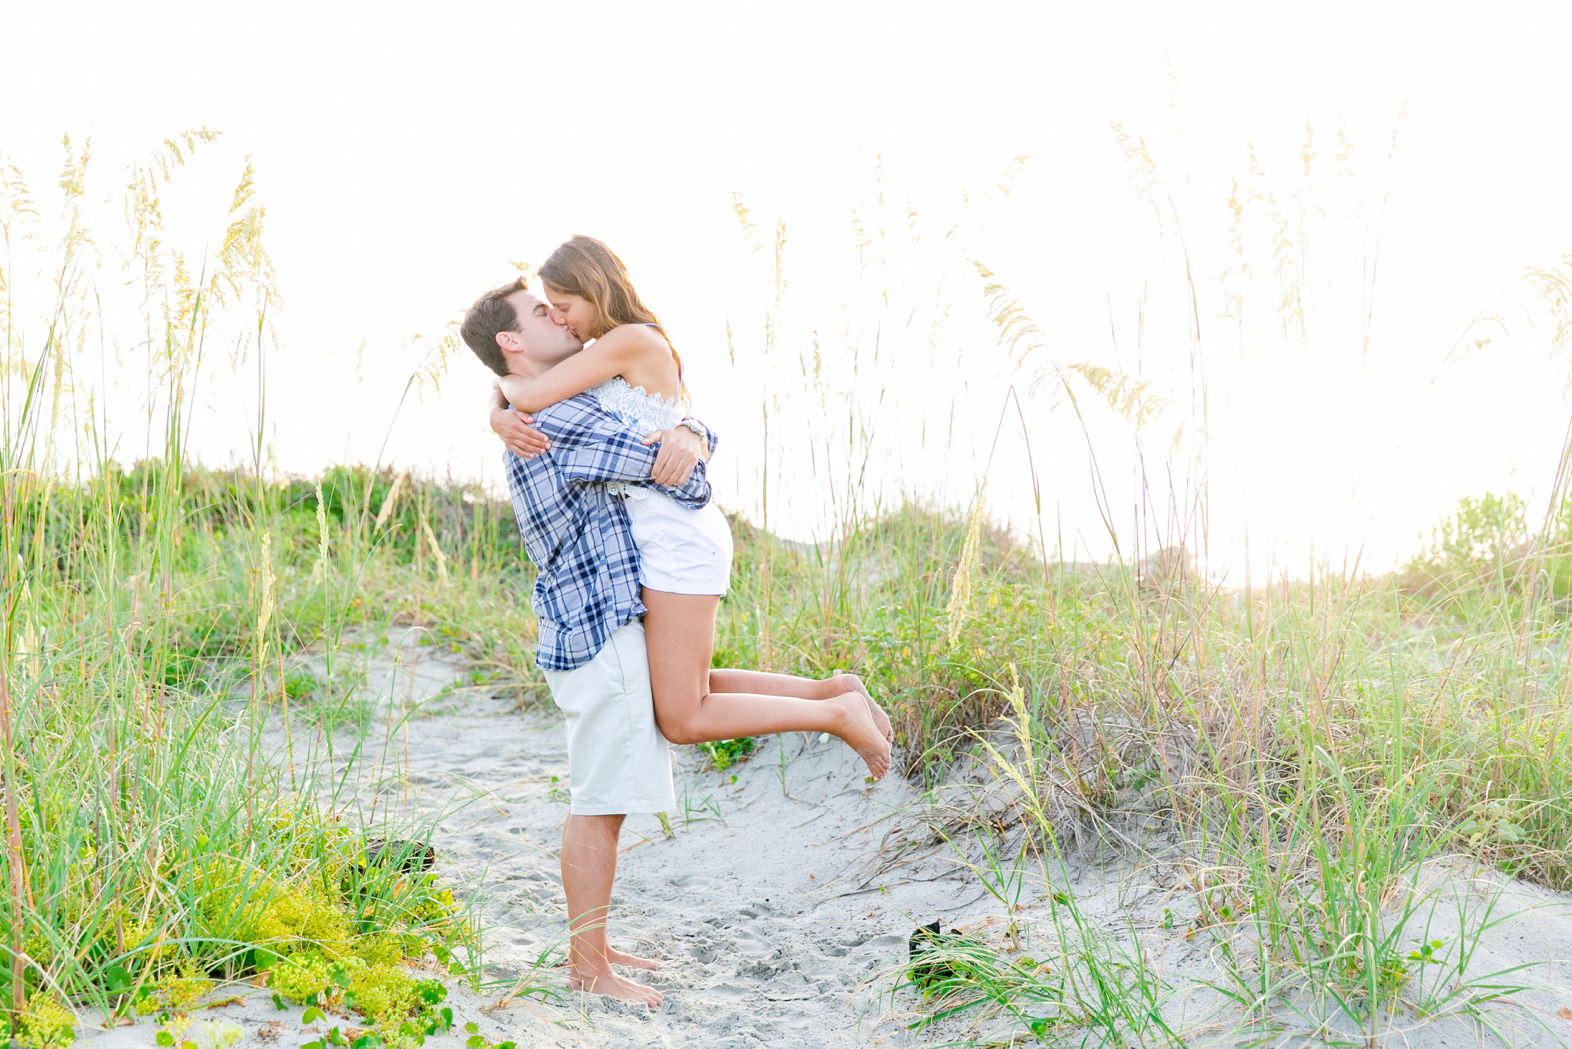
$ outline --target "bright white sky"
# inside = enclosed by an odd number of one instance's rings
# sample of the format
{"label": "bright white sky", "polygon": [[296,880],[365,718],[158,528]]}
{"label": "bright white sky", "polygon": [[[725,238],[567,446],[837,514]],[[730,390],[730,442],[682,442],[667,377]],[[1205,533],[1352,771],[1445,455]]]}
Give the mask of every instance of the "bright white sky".
{"label": "bright white sky", "polygon": [[[1523,272],[1572,253],[1572,114],[1565,77],[1569,5],[844,3],[0,4],[0,151],[43,194],[57,175],[60,135],[92,136],[102,195],[115,193],[119,169],[176,130],[204,125],[226,133],[170,197],[170,221],[198,260],[246,154],[253,158],[285,307],[275,318],[280,350],[269,359],[266,433],[277,468],[310,473],[333,461],[381,461],[496,482],[499,456],[478,412],[488,375],[466,355],[393,421],[399,394],[422,352],[409,338],[434,335],[481,291],[580,231],[615,248],[685,354],[696,412],[724,435],[715,473],[721,503],[791,534],[825,536],[848,505],[847,474],[860,474],[864,505],[912,491],[964,506],[985,472],[991,513],[1078,556],[1110,553],[1101,500],[1124,548],[1184,540],[1240,582],[1247,534],[1255,574],[1362,550],[1366,568],[1409,555],[1459,497],[1492,489],[1547,496],[1567,422],[1567,368],[1521,293]],[[1247,234],[1246,325],[1222,320],[1233,177],[1247,184],[1250,143],[1281,215],[1319,203],[1287,259],[1308,260],[1306,336],[1283,338],[1270,211],[1259,206]],[[1075,375],[1087,433],[1051,381],[1024,400],[989,458],[1007,389],[1026,394],[1054,364],[1086,362],[1140,376],[1174,405],[1141,433],[1144,475],[1131,430]],[[258,402],[250,378],[224,376],[207,391],[196,440],[214,462],[241,457]],[[997,344],[971,258],[990,266],[1045,333],[1046,345],[1019,362]],[[732,211],[735,192],[769,234],[777,216],[786,223],[786,289],[767,348],[768,250],[751,255]],[[1111,121],[1149,145],[1184,232],[1137,200]],[[1495,310],[1510,322],[1484,349],[1446,361],[1478,313]],[[1170,495],[1187,507],[1199,460],[1210,478],[1203,529],[1193,509],[1164,522]],[[1185,251],[1195,276],[1202,331],[1198,366],[1190,343]],[[1370,263],[1379,258],[1368,354],[1361,344]],[[1014,157],[1030,155],[1007,197],[991,189]],[[1343,178],[1334,159],[1340,121],[1354,147]],[[1311,178],[1299,159],[1307,122],[1316,132]],[[126,428],[118,458],[145,451],[139,429]],[[1040,522],[1032,499],[1027,440],[1043,492]],[[874,232],[859,255],[856,219]],[[1167,454],[1180,422],[1191,435]]]}

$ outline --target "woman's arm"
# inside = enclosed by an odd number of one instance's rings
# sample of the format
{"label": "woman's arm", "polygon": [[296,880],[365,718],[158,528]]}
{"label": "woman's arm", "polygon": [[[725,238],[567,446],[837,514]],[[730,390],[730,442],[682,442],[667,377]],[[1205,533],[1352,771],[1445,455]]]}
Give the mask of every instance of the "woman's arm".
{"label": "woman's arm", "polygon": [[601,382],[626,372],[654,350],[653,342],[641,325],[623,325],[605,334],[585,349],[562,361],[538,376],[531,378],[513,375],[500,378],[500,387],[507,400],[514,408],[533,413],[587,390]]}

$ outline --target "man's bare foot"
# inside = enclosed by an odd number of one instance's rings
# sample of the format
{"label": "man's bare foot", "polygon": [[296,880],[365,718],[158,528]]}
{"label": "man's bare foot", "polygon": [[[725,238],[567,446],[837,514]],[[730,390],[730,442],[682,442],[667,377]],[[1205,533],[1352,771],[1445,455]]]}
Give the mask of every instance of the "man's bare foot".
{"label": "man's bare foot", "polygon": [[581,975],[573,971],[568,977],[568,988],[572,990],[605,995],[644,1005],[653,1010],[662,1007],[663,995],[654,988],[631,981],[610,973],[598,975]]}
{"label": "man's bare foot", "polygon": [[837,734],[863,758],[874,780],[882,779],[890,767],[890,742],[880,733],[863,695],[855,692],[849,692],[826,702],[836,705],[848,715],[848,722],[843,731]]}
{"label": "man's bare foot", "polygon": [[645,958],[619,951],[613,948],[608,947],[604,956],[611,964],[651,971],[657,970],[660,964],[658,960]]}
{"label": "man's bare foot", "polygon": [[891,721],[884,710],[873,698],[858,675],[847,673],[837,675],[837,683],[847,691],[857,693],[863,696],[876,726],[879,731],[887,741],[893,743],[895,738]]}

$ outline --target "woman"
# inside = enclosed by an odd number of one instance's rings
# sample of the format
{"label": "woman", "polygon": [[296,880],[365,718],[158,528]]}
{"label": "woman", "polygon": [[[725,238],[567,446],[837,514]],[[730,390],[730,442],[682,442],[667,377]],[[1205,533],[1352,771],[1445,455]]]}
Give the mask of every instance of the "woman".
{"label": "woman", "polygon": [[[888,772],[893,734],[888,718],[854,674],[820,680],[735,669],[711,669],[716,611],[728,584],[732,549],[728,524],[713,502],[696,511],[678,504],[656,488],[628,484],[622,489],[641,563],[640,576],[654,710],[661,732],[673,743],[694,743],[789,731],[825,731],[842,739],[863,758],[874,780]],[[620,259],[598,240],[577,235],[554,251],[539,271],[554,320],[568,327],[587,347],[537,377],[505,376],[498,382],[509,405],[529,413],[588,390],[611,413],[640,435],[677,426],[685,414],[680,359],[656,316],[639,298]]]}

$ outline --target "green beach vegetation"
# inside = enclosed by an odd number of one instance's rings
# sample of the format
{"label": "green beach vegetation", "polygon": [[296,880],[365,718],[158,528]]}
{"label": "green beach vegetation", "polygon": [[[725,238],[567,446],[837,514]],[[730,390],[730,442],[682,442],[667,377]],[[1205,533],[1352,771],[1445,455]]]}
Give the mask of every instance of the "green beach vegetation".
{"label": "green beach vegetation", "polygon": [[[1271,1032],[1313,985],[1321,1007],[1363,1028],[1388,1008],[1481,1016],[1516,987],[1511,978],[1465,979],[1470,943],[1494,918],[1483,909],[1455,942],[1435,942],[1392,899],[1425,860],[1454,852],[1552,889],[1572,889],[1572,505],[1558,496],[1538,523],[1510,496],[1466,500],[1405,569],[1371,578],[1318,566],[1309,578],[1226,588],[1197,573],[1182,545],[1135,551],[1109,564],[1058,563],[988,519],[982,490],[969,508],[907,503],[872,514],[848,508],[833,542],[799,545],[737,518],[737,559],[717,638],[716,663],[819,676],[855,669],[892,712],[907,777],[936,788],[959,761],[981,762],[997,787],[992,805],[934,807],[935,834],[985,843],[973,871],[1009,911],[1020,905],[1020,866],[1106,849],[1183,866],[1189,899],[1173,935],[1214,944],[1223,963],[1214,988],[1246,1019]],[[73,405],[70,378],[92,300],[87,232],[75,226],[54,255],[58,299],[43,341],[24,345],[6,299],[0,551],[0,743],[5,797],[3,1004],[19,1042],[40,1048],[68,1043],[73,1015],[187,1014],[221,981],[260,977],[295,1003],[354,1003],[389,1044],[410,1044],[438,1024],[440,995],[400,964],[424,959],[459,975],[479,972],[478,941],[465,904],[426,871],[386,860],[377,840],[402,830],[346,823],[332,789],[294,761],[297,735],[331,749],[336,728],[367,727],[343,683],[293,672],[292,655],[417,621],[492,688],[542,706],[526,595],[533,580],[506,503],[474,487],[366,466],[337,466],[312,479],[270,477],[262,467],[217,471],[186,457],[187,375],[209,355],[221,320],[262,352],[272,278],[246,173],[221,250],[201,277],[159,248],[157,195],[199,136],[177,140],[131,179],[127,205],[161,407],[162,457],[124,467],[103,454],[89,405]],[[1006,1014],[1043,1040],[1089,1031],[1103,1044],[1180,1044],[1160,1013],[1171,991],[1138,941],[1093,928],[1064,889],[1032,957],[963,938],[936,943],[922,981],[927,1024],[974,1009]],[[6,250],[30,213],[24,185],[7,174]],[[991,288],[1006,340],[1030,322]],[[78,445],[63,455],[60,422],[76,411]]]}
{"label": "green beach vegetation", "polygon": [[[175,171],[213,136],[201,132],[180,136],[128,176],[124,207],[133,243],[127,258],[159,401],[164,458],[123,469],[103,454],[96,408],[74,396],[84,333],[92,319],[104,254],[83,222],[87,149],[66,151],[66,237],[47,252],[55,297],[43,338],[27,345],[11,292],[22,280],[37,215],[18,172],[5,171],[5,368],[0,380],[4,490],[0,528],[0,742],[3,746],[6,968],[4,998],[11,1031],[26,1046],[69,1043],[76,1009],[111,1019],[154,1012],[174,1023],[211,994],[217,982],[277,975],[276,994],[296,1002],[348,1000],[389,1044],[407,1043],[432,1023],[440,996],[414,986],[400,962],[422,958],[456,974],[473,972],[475,932],[465,907],[427,869],[337,813],[332,792],[294,767],[289,717],[282,751],[267,742],[269,718],[290,703],[326,710],[332,681],[317,686],[285,673],[285,655],[359,622],[367,560],[342,548],[343,536],[384,528],[377,563],[405,565],[418,577],[429,564],[427,538],[444,513],[459,513],[476,554],[497,536],[496,520],[471,513],[458,490],[443,511],[412,485],[398,517],[395,481],[342,471],[308,483],[270,483],[253,474],[202,471],[183,459],[189,377],[204,365],[214,318],[250,309],[252,340],[235,343],[236,358],[257,349],[272,288],[248,166],[211,268],[196,277],[161,243],[160,196]],[[315,989],[288,974],[328,973]],[[373,496],[380,520],[360,513]]]}

